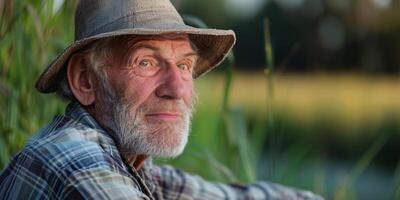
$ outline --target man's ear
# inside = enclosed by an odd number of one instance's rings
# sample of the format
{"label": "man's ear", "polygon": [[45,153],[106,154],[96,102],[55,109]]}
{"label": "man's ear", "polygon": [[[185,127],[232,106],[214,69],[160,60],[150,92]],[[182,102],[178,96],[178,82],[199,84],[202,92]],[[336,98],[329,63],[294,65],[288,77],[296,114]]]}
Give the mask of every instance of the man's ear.
{"label": "man's ear", "polygon": [[85,59],[83,55],[78,54],[74,54],[70,59],[67,68],[67,75],[70,88],[74,96],[82,105],[87,106],[91,105],[95,101],[95,96],[94,87],[95,89],[93,78],[90,73],[90,71],[86,65]]}

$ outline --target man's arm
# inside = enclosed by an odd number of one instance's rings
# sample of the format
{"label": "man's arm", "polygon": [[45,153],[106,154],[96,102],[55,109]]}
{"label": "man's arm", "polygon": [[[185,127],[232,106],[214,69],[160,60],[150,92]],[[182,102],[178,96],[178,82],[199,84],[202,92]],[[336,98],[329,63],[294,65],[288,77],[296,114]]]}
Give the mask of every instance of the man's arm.
{"label": "man's arm", "polygon": [[259,182],[245,186],[216,183],[206,181],[200,177],[189,174],[169,166],[153,166],[153,172],[158,183],[162,191],[162,193],[165,199],[257,199],[292,200],[296,199],[303,200],[318,200],[322,199],[321,197],[312,193],[307,191],[303,191],[281,185],[265,182]]}

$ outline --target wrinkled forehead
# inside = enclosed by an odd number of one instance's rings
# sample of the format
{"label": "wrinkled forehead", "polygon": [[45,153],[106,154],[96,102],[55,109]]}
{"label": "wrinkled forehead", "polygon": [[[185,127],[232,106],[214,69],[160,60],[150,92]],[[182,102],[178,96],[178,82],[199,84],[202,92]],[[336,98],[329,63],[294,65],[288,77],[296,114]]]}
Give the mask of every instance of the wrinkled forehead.
{"label": "wrinkled forehead", "polygon": [[129,49],[135,46],[135,44],[146,41],[172,41],[176,43],[180,43],[182,45],[187,45],[191,47],[194,52],[197,52],[197,50],[190,40],[188,35],[186,34],[178,34],[170,33],[172,34],[153,35],[133,36],[132,36],[126,40],[121,45],[126,48],[124,49]]}
{"label": "wrinkled forehead", "polygon": [[[171,41],[178,45],[182,47],[189,48],[193,52],[197,54],[197,49],[194,44],[190,40],[188,34],[174,34],[170,34],[154,35],[124,36],[113,38],[113,40],[107,42],[108,44],[104,47],[109,49],[114,53],[113,57],[122,61],[126,61],[127,57],[125,56],[129,56],[131,52],[135,50],[136,44],[139,44],[147,42],[152,43],[150,42],[157,41]],[[164,47],[167,48],[169,47]]]}
{"label": "wrinkled forehead", "polygon": [[191,42],[188,35],[186,34],[162,34],[164,35],[144,36],[140,36],[131,38],[127,44],[128,47],[130,48],[135,46],[136,44],[144,42],[166,41],[170,41],[178,46],[190,47],[192,51],[196,52],[197,54],[197,50],[195,46]]}

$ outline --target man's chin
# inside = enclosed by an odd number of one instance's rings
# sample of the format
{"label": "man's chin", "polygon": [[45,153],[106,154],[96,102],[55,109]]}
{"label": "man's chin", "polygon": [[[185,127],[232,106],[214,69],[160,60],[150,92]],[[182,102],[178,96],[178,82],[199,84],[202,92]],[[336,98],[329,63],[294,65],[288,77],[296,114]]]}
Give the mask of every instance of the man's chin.
{"label": "man's chin", "polygon": [[[137,111],[133,112],[129,107],[120,110],[124,112],[120,116],[118,122],[126,122],[127,119],[135,121],[119,124],[119,141],[122,148],[130,152],[138,155],[141,154],[155,157],[172,158],[178,156],[183,152],[188,140],[188,136],[190,127],[190,114],[185,113],[184,115],[171,113]],[[129,112],[129,115],[124,115]],[[183,111],[178,113],[184,113]]]}
{"label": "man's chin", "polygon": [[168,148],[163,149],[160,151],[159,149],[152,153],[154,154],[150,155],[153,157],[168,158],[174,158],[182,154],[184,150],[184,146],[183,146],[179,148],[166,149]]}
{"label": "man's chin", "polygon": [[137,148],[140,146],[135,146],[130,149],[132,150],[128,150],[130,154],[131,153],[138,155],[145,155],[153,157],[168,158],[173,158],[178,156],[183,153],[185,146],[185,144],[184,144],[177,146],[172,147],[159,145],[157,144],[147,144],[145,148]]}
{"label": "man's chin", "polygon": [[151,134],[147,141],[150,148],[148,150],[149,155],[159,157],[169,158],[178,156],[183,152],[188,140],[188,136],[187,133],[183,133],[171,132],[168,131],[164,132],[161,131],[160,133]]}
{"label": "man's chin", "polygon": [[125,134],[118,135],[118,141],[120,148],[124,150],[126,153],[130,153],[138,155],[146,155],[155,157],[172,158],[178,156],[183,152],[188,140],[188,135],[189,131],[186,126],[178,127],[177,124],[173,125],[172,123],[144,123],[146,125],[135,128],[130,131],[124,130]]}

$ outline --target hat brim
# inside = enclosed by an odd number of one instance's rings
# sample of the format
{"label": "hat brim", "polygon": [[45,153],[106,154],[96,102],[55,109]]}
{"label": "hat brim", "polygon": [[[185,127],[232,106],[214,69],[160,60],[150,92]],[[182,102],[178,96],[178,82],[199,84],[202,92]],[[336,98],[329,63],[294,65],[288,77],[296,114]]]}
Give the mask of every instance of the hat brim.
{"label": "hat brim", "polygon": [[100,39],[104,39],[106,38],[127,35],[159,35],[171,33],[184,34],[188,34],[190,39],[196,46],[198,50],[199,56],[194,72],[194,78],[197,78],[211,70],[220,64],[226,57],[234,45],[236,40],[234,32],[230,30],[207,29],[197,28],[185,25],[177,25],[174,27],[162,27],[158,26],[157,28],[138,28],[126,29],[98,34],[81,40],[76,41],[64,50],[47,68],[40,76],[36,83],[37,90],[43,93],[48,93],[55,92],[57,88],[57,81],[59,77],[58,74],[67,64],[70,57],[84,47],[89,44]]}

